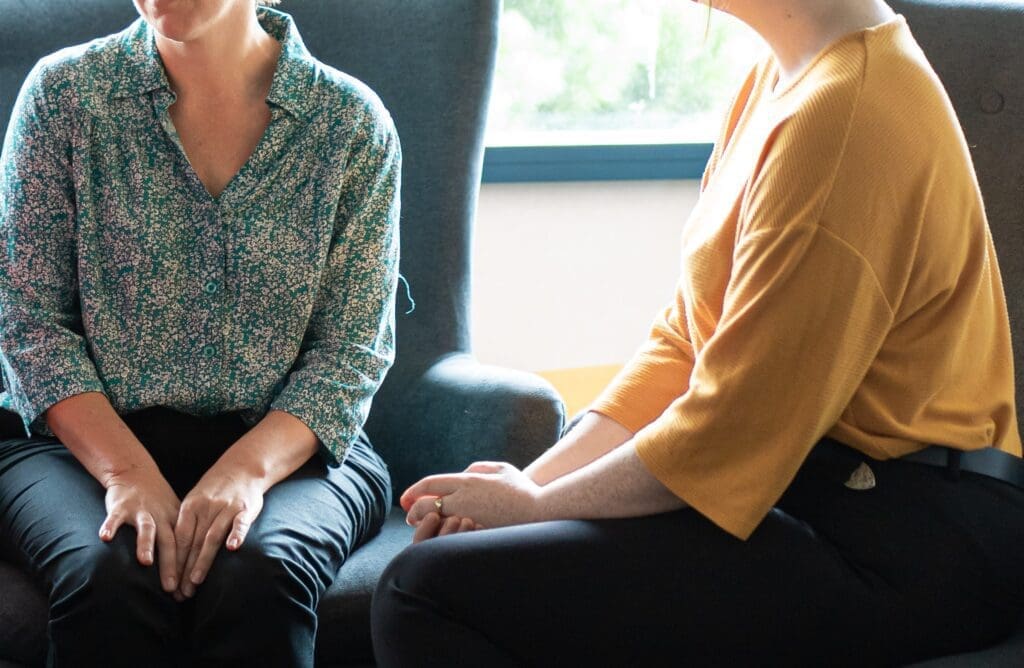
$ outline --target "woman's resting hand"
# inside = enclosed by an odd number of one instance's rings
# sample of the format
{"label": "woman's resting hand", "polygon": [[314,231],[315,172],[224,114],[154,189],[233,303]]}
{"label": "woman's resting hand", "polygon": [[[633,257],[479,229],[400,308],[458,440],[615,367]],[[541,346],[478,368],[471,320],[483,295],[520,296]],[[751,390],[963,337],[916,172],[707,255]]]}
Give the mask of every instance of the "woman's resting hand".
{"label": "woman's resting hand", "polygon": [[176,561],[175,525],[179,512],[180,502],[176,495],[155,465],[135,468],[117,474],[110,479],[107,486],[105,501],[107,517],[99,529],[100,538],[106,542],[111,541],[121,526],[126,524],[135,528],[137,532],[137,557],[140,563],[147,566],[154,564],[154,549],[158,560],[161,581],[164,589],[169,592],[175,591],[180,583],[179,571]]}
{"label": "woman's resting hand", "polygon": [[193,596],[196,587],[203,582],[222,544],[230,550],[237,550],[242,544],[250,527],[262,510],[265,487],[262,479],[219,462],[212,466],[182,501],[175,525],[175,538],[177,546],[177,567],[180,585],[176,595],[179,599]]}
{"label": "woman's resting hand", "polygon": [[442,517],[435,511],[427,514],[416,527],[413,538],[414,543],[440,536],[479,530],[484,528],[469,518],[464,518],[456,516],[448,516]]}
{"label": "woman's resting hand", "polygon": [[[413,538],[416,542],[438,535],[488,527],[498,527],[537,521],[540,487],[512,464],[496,462],[479,462],[470,466],[464,473],[430,476],[413,485],[402,495],[401,505],[407,512],[407,523],[418,528]],[[435,502],[438,497],[442,499],[443,522],[439,516]]]}

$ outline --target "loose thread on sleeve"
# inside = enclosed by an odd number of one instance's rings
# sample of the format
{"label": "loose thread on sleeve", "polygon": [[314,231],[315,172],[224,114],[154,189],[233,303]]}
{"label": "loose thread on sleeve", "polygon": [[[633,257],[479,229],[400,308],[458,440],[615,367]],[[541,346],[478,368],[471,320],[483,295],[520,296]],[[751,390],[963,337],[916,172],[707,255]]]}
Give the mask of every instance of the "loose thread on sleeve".
{"label": "loose thread on sleeve", "polygon": [[416,307],[416,304],[411,294],[411,287],[409,283],[405,277],[399,274],[398,278],[405,288],[406,293],[406,297],[410,305],[409,309],[405,313],[405,315],[409,315],[413,313]]}

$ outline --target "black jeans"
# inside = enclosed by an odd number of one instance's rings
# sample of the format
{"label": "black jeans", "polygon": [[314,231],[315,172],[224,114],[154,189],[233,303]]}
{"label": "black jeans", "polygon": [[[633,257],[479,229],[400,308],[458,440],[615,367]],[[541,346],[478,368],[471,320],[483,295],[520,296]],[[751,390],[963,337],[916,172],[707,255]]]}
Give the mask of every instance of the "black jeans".
{"label": "black jeans", "polygon": [[818,444],[779,503],[746,542],[735,539],[691,509],[636,519],[550,522],[441,537],[408,548],[391,563],[377,588],[372,612],[375,653],[381,667],[454,666],[838,666],[879,667],[982,647],[1004,637],[1017,624],[1024,602],[1024,494],[1015,487],[970,473],[953,482],[942,469],[902,461],[868,462],[878,480],[875,489],[858,492],[843,485],[865,457],[843,445],[826,440]]}
{"label": "black jeans", "polygon": [[[266,494],[264,507],[238,552],[220,550],[208,576],[193,598],[179,604],[161,589],[156,566],[142,567],[135,558],[135,531],[126,525],[108,545],[98,539],[98,529],[105,516],[104,491],[62,444],[51,438],[0,438],[0,531],[22,564],[46,588],[50,603],[48,664],[52,666],[313,666],[317,602],[353,549],[377,532],[390,506],[390,482],[386,467],[363,436],[355,442],[341,468],[328,468],[318,454]],[[224,451],[247,430],[235,414],[201,419],[159,407],[130,415],[125,419],[152,455],[181,499]]]}

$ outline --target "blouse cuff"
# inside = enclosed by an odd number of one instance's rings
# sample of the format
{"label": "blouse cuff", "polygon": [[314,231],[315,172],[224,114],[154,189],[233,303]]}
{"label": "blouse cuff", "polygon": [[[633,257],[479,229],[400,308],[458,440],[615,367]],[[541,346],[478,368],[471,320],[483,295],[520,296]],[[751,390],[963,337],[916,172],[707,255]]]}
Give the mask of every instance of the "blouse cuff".
{"label": "blouse cuff", "polygon": [[[46,422],[44,414],[52,406],[70,397],[89,392],[105,393],[104,385],[94,373],[90,374],[83,370],[79,373],[51,374],[44,376],[47,382],[37,383],[32,387],[26,387],[15,381],[10,383],[8,390],[11,409],[21,416],[28,437],[33,433],[53,436]],[[11,375],[6,374],[5,383],[12,380]]]}
{"label": "blouse cuff", "polygon": [[358,433],[358,424],[351,412],[344,408],[341,400],[331,399],[332,394],[325,388],[309,388],[292,383],[286,387],[270,406],[271,409],[286,412],[300,420],[317,436],[319,443],[319,453],[329,467],[338,467],[343,462],[348,449]]}

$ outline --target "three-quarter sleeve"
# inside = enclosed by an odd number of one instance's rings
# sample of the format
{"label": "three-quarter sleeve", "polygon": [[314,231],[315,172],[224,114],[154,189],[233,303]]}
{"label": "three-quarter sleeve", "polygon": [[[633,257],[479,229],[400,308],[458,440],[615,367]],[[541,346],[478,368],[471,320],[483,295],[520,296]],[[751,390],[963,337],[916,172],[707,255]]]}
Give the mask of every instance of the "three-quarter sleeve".
{"label": "three-quarter sleeve", "polygon": [[398,282],[400,185],[401,153],[397,135],[388,115],[379,107],[359,126],[344,173],[343,190],[339,204],[333,238],[322,275],[312,315],[296,361],[281,392],[272,401],[271,408],[287,412],[302,420],[319,438],[327,462],[337,466],[368,416],[372,398],[394,359],[394,298]]}
{"label": "three-quarter sleeve", "polygon": [[694,348],[686,332],[685,305],[678,293],[676,299],[655,318],[648,339],[592,405],[590,409],[613,419],[634,433],[653,421],[675,400],[687,391],[694,363]]}
{"label": "three-quarter sleeve", "polygon": [[809,223],[753,232],[737,246],[721,322],[696,359],[688,390],[634,439],[638,454],[653,475],[681,498],[730,533],[742,538],[749,536],[791,482],[813,445],[834,425],[861,382],[892,324],[892,313],[870,266],[858,253],[827,229]]}
{"label": "three-quarter sleeve", "polygon": [[41,415],[52,405],[75,394],[104,390],[86,343],[78,300],[75,233],[76,217],[68,107],[58,96],[67,94],[58,77],[41,63],[29,75],[15,103],[0,162],[0,237],[4,244],[4,265],[0,275],[0,352],[9,404],[22,418],[27,430],[47,431]]}
{"label": "three-quarter sleeve", "polygon": [[[671,303],[656,315],[646,340],[588,409],[609,417],[635,433],[658,418],[670,404],[688,390],[695,360],[695,348],[689,332],[686,301],[680,284]],[[762,63],[750,71],[731,104],[700,182],[700,191],[704,192],[716,171],[726,147],[731,140],[742,112],[763,68]]]}

